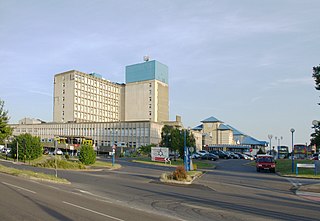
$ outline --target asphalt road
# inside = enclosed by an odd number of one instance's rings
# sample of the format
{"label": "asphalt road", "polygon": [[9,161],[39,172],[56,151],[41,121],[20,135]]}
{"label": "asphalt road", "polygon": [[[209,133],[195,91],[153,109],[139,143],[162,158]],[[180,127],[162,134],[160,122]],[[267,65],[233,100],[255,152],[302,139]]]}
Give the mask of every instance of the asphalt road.
{"label": "asphalt road", "polygon": [[[271,173],[256,173],[255,168],[245,165],[246,160],[218,160],[216,169],[212,170],[208,169],[206,173],[192,185],[187,186],[162,184],[158,181],[162,172],[174,170],[171,168],[140,164],[123,161],[118,161],[124,166],[119,170],[114,171],[106,170],[92,172],[58,171],[59,176],[67,179],[73,183],[69,186],[61,185],[58,190],[78,196],[78,194],[91,200],[89,204],[83,205],[78,202],[87,202],[84,200],[69,202],[89,209],[88,205],[93,206],[94,211],[102,211],[92,203],[101,201],[110,202],[116,206],[121,206],[118,211],[125,211],[119,214],[127,213],[123,208],[134,211],[142,211],[152,216],[166,219],[195,220],[320,220],[320,203],[308,200],[295,195],[292,188],[304,181],[283,178]],[[142,214],[138,220],[149,220],[154,219]],[[69,195],[64,193],[64,201],[68,202]],[[133,220],[131,215],[129,219],[119,216],[123,220]],[[68,214],[72,220],[79,220]],[[117,213],[111,215],[118,218]],[[55,171],[45,170],[51,173]],[[63,205],[70,207],[72,205]],[[117,211],[116,207],[113,212]]]}

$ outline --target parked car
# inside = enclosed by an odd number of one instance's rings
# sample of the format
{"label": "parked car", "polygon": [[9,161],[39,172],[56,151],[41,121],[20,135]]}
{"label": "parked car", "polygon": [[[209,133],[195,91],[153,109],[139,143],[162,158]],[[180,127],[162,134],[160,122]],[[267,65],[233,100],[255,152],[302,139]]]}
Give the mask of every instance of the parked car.
{"label": "parked car", "polygon": [[257,155],[256,164],[256,168],[257,172],[260,172],[262,170],[269,170],[271,172],[275,173],[276,168],[276,164],[273,156],[271,155]]}
{"label": "parked car", "polygon": [[230,155],[231,159],[240,159],[239,155],[236,154],[232,152],[230,152]]}
{"label": "parked car", "polygon": [[220,158],[216,155],[211,153],[206,153],[208,154],[205,154],[202,156],[201,157],[202,160],[210,160],[215,161],[219,159]]}
{"label": "parked car", "polygon": [[254,160],[255,159],[252,155],[244,153],[244,155],[246,155],[248,160]]}
{"label": "parked car", "polygon": [[220,159],[230,159],[231,158],[230,155],[223,151],[214,151],[210,152],[212,153],[219,156]]}
{"label": "parked car", "polygon": [[194,159],[202,158],[201,157],[201,155],[197,153],[193,153],[192,155],[191,153],[191,158]]}
{"label": "parked car", "polygon": [[62,150],[58,149],[53,152],[54,156],[55,154],[59,155],[63,155],[63,154]]}
{"label": "parked car", "polygon": [[204,150],[200,150],[195,153],[200,154],[198,155],[202,156],[209,153],[208,151]]}
{"label": "parked car", "polygon": [[316,154],[313,154],[311,159],[314,160],[320,160],[320,155],[319,157],[320,154],[318,153],[314,153]]}

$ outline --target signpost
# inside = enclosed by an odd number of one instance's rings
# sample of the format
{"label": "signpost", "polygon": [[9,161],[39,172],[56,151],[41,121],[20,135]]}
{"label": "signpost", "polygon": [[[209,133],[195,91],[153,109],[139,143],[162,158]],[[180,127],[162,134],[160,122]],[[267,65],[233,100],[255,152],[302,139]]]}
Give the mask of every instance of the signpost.
{"label": "signpost", "polygon": [[117,146],[115,143],[112,147],[112,166],[114,166],[115,162],[115,151]]}
{"label": "signpost", "polygon": [[152,161],[163,162],[170,162],[169,153],[169,148],[163,147],[152,147],[151,150],[151,159]]}

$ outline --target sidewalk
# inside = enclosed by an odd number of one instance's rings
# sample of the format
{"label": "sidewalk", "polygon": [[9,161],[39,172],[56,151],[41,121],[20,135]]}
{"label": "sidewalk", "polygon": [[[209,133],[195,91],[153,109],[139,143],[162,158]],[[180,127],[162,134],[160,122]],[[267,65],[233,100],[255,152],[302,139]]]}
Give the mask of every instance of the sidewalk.
{"label": "sidewalk", "polygon": [[298,190],[296,191],[296,195],[297,195],[310,200],[320,202],[320,183],[316,184],[313,184],[300,186]]}
{"label": "sidewalk", "polygon": [[318,183],[316,184],[304,185],[300,187],[299,187],[298,191],[305,192],[318,193],[320,196],[320,183]]}

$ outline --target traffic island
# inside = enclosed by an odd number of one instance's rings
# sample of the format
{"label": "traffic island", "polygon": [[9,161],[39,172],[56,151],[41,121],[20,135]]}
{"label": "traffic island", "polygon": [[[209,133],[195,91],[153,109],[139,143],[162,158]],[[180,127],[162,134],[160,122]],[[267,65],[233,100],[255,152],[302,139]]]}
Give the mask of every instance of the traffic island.
{"label": "traffic island", "polygon": [[185,167],[180,166],[178,167],[177,167],[175,171],[167,173],[163,173],[160,178],[160,181],[164,183],[177,184],[184,184],[188,185],[193,183],[192,182],[197,178],[199,177],[204,173],[200,171],[190,171],[186,172],[184,168]]}

